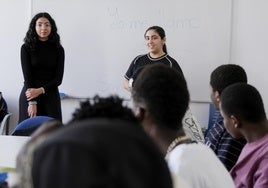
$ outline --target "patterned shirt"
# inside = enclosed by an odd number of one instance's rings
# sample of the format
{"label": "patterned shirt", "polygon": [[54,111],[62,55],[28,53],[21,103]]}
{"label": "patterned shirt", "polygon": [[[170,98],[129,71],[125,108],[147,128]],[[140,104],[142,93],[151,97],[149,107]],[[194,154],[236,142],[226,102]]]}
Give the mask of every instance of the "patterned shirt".
{"label": "patterned shirt", "polygon": [[207,134],[205,138],[205,144],[209,146],[215,153],[225,166],[229,172],[231,169],[235,164],[239,156],[242,149],[246,143],[246,141],[244,138],[238,139],[234,139],[227,131],[224,126],[223,122],[223,118],[220,114],[216,122],[210,129]]}

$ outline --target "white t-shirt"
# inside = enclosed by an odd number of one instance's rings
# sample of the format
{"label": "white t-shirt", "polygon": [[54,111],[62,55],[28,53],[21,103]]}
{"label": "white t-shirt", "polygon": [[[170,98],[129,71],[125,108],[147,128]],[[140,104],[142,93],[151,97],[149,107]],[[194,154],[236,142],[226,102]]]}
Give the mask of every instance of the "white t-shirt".
{"label": "white t-shirt", "polygon": [[181,144],[175,147],[166,157],[167,162],[172,175],[177,175],[183,179],[190,187],[199,188],[234,188],[234,184],[232,178],[227,170],[211,149],[207,146],[201,143],[191,143],[187,144]]}

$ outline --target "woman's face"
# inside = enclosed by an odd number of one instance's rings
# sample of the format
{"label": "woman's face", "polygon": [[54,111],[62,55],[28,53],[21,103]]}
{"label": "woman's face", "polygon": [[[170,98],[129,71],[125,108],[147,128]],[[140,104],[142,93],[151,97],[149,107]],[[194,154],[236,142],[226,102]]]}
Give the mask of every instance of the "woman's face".
{"label": "woman's face", "polygon": [[48,39],[48,38],[51,32],[51,25],[48,19],[44,17],[40,17],[36,22],[36,26],[35,27],[37,34],[38,35],[40,40],[43,41],[49,40]]}
{"label": "woman's face", "polygon": [[148,48],[150,53],[156,54],[158,53],[162,53],[163,51],[163,46],[165,43],[166,38],[165,40],[165,38],[163,39],[162,40],[158,33],[154,30],[150,30],[148,31],[147,31],[145,35],[146,45]]}

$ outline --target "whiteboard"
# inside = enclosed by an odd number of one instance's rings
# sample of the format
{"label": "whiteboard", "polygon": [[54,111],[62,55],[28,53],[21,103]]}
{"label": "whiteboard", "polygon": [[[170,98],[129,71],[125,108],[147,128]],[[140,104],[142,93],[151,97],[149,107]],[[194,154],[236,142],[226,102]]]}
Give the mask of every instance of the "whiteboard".
{"label": "whiteboard", "polygon": [[153,25],[160,25],[166,30],[167,48],[169,55],[176,59],[180,65],[186,77],[192,100],[205,101],[209,101],[209,75],[214,68],[221,64],[229,63],[230,47],[231,16],[232,0],[167,0],[163,1],[147,0],[63,0],[32,0],[32,15],[44,11],[48,12],[55,19],[65,52],[66,56],[64,78],[60,90],[68,95],[80,97],[91,97],[96,94],[103,96],[113,94],[117,94],[122,97],[129,98],[130,94],[123,89],[123,76],[132,60],[139,54],[144,54],[148,52],[143,36],[146,29]]}

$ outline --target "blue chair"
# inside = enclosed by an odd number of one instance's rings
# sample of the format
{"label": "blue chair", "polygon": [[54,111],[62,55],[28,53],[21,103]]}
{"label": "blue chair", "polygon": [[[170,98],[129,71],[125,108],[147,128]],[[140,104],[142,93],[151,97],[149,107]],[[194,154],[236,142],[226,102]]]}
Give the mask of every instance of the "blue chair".
{"label": "blue chair", "polygon": [[29,136],[40,126],[44,123],[48,121],[54,120],[54,118],[46,116],[34,116],[36,117],[29,118],[19,123],[14,130],[11,135],[18,136]]}
{"label": "blue chair", "polygon": [[209,106],[209,116],[207,129],[205,131],[204,135],[206,136],[207,133],[212,126],[213,126],[220,115],[220,111],[217,109],[215,107],[213,103],[210,103]]}

